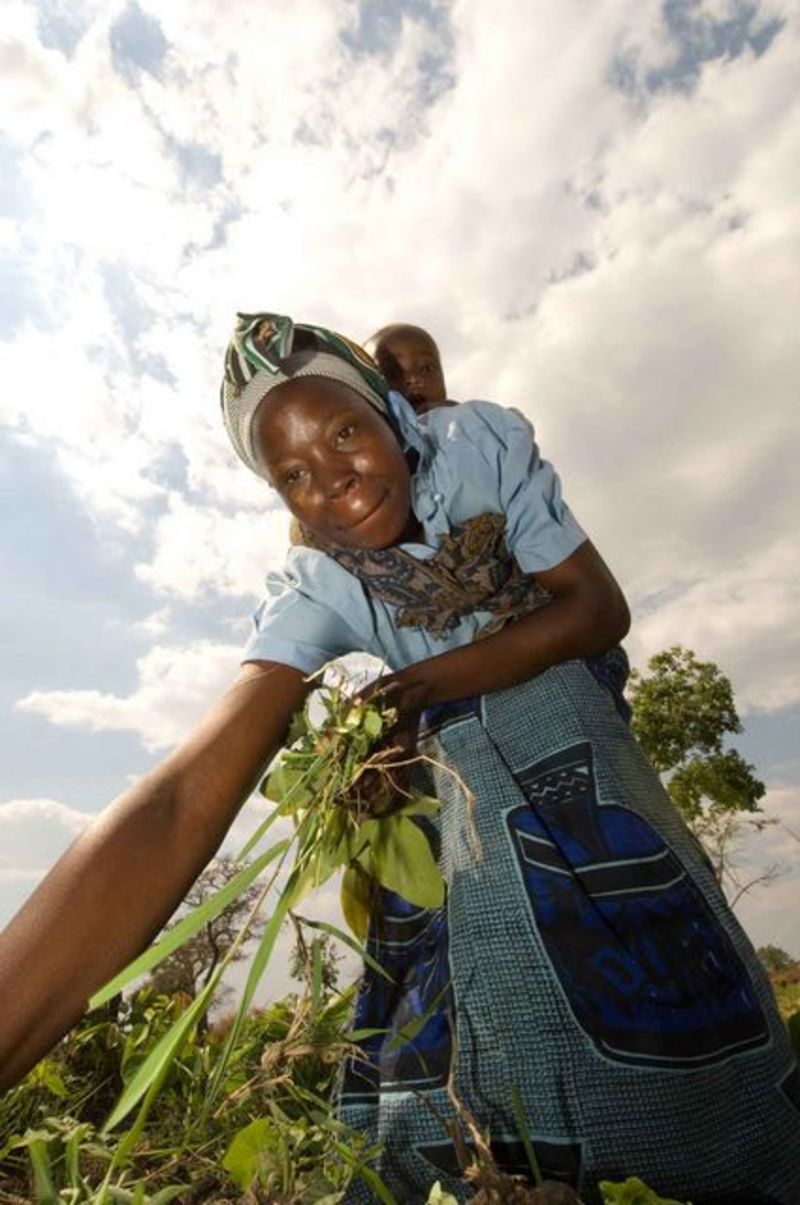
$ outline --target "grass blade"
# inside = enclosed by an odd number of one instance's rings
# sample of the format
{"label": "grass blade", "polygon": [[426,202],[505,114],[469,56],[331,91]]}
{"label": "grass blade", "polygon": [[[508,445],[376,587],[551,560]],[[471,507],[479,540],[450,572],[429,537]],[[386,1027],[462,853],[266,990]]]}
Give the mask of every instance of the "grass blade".
{"label": "grass blade", "polygon": [[213,919],[238,895],[247,888],[270,862],[287,850],[290,842],[284,840],[274,845],[235,875],[224,887],[177,924],[162,940],[151,946],[97,992],[90,1000],[90,1008],[95,1008],[107,1002],[137,978],[151,970],[193,936],[206,924]]}
{"label": "grass blade", "polygon": [[207,1118],[211,1106],[219,1090],[223,1076],[240,1033],[242,1024],[250,1008],[254,994],[268,963],[281,928],[292,906],[300,895],[300,877],[295,869],[291,874],[273,913],[264,930],[251,963],[247,981],[223,1051],[215,1067],[211,1077],[201,1120]]}
{"label": "grass blade", "polygon": [[515,1083],[511,1089],[513,1107],[517,1126],[535,1182],[537,1186],[543,1184],[543,1178],[529,1133],[525,1117],[523,1104],[519,1089]]}
{"label": "grass blade", "polygon": [[199,995],[156,1044],[126,1087],[102,1130],[104,1135],[114,1128],[129,1114],[160,1076],[166,1072],[191,1029],[207,1007],[218,982],[218,975],[215,975]]}
{"label": "grass blade", "polygon": [[364,946],[349,934],[328,922],[313,920],[298,916],[297,919],[303,924],[332,936],[345,944],[361,957],[366,964],[373,970],[391,983],[395,982],[393,976],[381,966],[381,964],[368,953]]}

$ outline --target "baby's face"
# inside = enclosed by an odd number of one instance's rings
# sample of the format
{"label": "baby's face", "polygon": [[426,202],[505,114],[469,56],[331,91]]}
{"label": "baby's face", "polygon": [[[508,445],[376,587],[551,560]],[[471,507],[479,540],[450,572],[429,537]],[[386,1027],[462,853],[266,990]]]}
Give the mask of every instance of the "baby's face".
{"label": "baby's face", "polygon": [[438,350],[432,339],[422,331],[402,330],[389,333],[381,338],[375,350],[375,357],[382,373],[390,387],[401,393],[411,402],[418,414],[446,402],[446,388]]}

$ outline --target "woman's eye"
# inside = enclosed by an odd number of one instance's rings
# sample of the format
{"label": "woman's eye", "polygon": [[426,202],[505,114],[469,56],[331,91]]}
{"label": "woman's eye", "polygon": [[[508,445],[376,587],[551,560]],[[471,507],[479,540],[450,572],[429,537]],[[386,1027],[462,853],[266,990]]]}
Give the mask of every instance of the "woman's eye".
{"label": "woman's eye", "polygon": [[284,474],[283,483],[285,487],[290,487],[296,484],[302,478],[302,470],[298,468],[295,468]]}
{"label": "woman's eye", "polygon": [[355,431],[355,428],[353,424],[347,424],[340,428],[336,435],[336,441],[337,445],[346,442],[351,439]]}

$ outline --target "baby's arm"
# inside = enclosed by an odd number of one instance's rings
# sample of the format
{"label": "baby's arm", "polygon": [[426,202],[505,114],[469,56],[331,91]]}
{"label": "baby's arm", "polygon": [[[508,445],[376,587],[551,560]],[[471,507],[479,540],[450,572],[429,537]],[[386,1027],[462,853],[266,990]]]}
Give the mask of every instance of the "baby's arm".
{"label": "baby's arm", "polygon": [[289,720],[309,690],[299,670],[275,663],[248,664],[194,732],[166,761],[117,799],[67,851],[0,938],[0,1088],[14,1083],[81,1017],[91,994],[144,948],[166,922],[200,871],[213,856],[241,805],[258,780],[260,772],[284,738]]}
{"label": "baby's arm", "polygon": [[551,603],[510,624],[496,634],[413,665],[382,680],[381,685],[388,688],[402,715],[410,716],[434,704],[507,688],[530,678],[559,662],[601,654],[623,639],[629,630],[630,614],[621,589],[594,546],[587,540],[557,566],[535,574],[536,581],[552,595]]}

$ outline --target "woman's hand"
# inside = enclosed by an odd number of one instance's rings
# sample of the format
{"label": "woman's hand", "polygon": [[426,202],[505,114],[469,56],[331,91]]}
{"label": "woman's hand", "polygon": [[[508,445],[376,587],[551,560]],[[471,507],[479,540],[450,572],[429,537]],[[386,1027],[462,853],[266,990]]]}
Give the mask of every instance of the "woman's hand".
{"label": "woman's hand", "polygon": [[287,724],[309,689],[301,672],[282,665],[263,662],[248,664],[192,735],[162,764],[112,804],[67,851],[0,937],[0,1087],[12,1085],[80,1018],[92,993],[140,952],[164,925],[197,875],[214,854],[242,804],[285,735]]}
{"label": "woman's hand", "polygon": [[379,680],[389,699],[396,701],[401,720],[407,723],[430,705],[507,688],[525,680],[562,661],[602,654],[623,639],[629,630],[630,614],[622,591],[593,545],[588,540],[558,566],[535,575],[538,583],[553,597],[551,603],[508,625],[496,634],[416,664]]}

